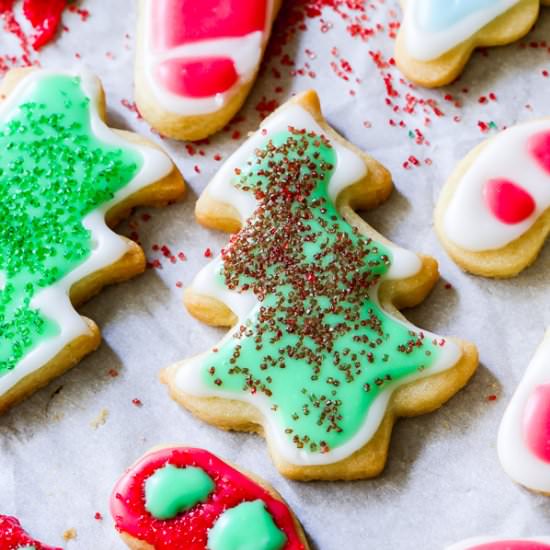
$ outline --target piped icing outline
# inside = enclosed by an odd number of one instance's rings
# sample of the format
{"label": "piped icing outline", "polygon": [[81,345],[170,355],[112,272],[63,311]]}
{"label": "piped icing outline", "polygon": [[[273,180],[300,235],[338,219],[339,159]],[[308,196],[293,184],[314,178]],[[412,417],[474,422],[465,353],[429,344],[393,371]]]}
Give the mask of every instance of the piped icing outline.
{"label": "piped icing outline", "polygon": [[0,396],[6,393],[26,376],[38,370],[45,365],[70,343],[79,337],[90,334],[90,329],[84,318],[79,315],[72,305],[69,296],[70,289],[73,284],[121,259],[131,248],[131,243],[110,229],[105,222],[105,215],[112,207],[139,191],[168,175],[173,169],[173,164],[166,154],[153,147],[131,143],[115,133],[101,118],[98,109],[101,96],[101,85],[99,79],[86,70],[78,71],[59,71],[40,69],[31,72],[20,80],[14,89],[0,105],[0,119],[7,119],[12,111],[18,108],[26,93],[36,83],[42,79],[54,76],[66,76],[80,79],[82,91],[90,100],[91,128],[97,139],[113,146],[134,150],[142,156],[143,163],[137,175],[109,201],[84,218],[83,225],[91,231],[93,241],[96,245],[91,252],[90,257],[61,281],[39,292],[31,302],[31,307],[41,310],[45,316],[55,320],[61,329],[58,335],[41,343],[24,356],[14,369],[0,377]]}
{"label": "piped icing outline", "polygon": [[[152,8],[154,0],[143,0],[145,4],[143,19],[143,41],[143,68],[147,84],[153,93],[155,100],[165,111],[182,116],[194,116],[211,114],[222,109],[241,88],[252,80],[262,59],[262,53],[269,38],[272,21],[275,0],[260,0],[268,2],[264,32],[256,31],[242,37],[220,38],[193,42],[161,53],[156,54],[152,37]],[[165,89],[156,82],[155,73],[156,66],[164,60],[182,58],[197,59],[220,55],[232,58],[239,74],[239,81],[228,90],[208,98],[199,98],[183,97]]]}
{"label": "piped icing outline", "polygon": [[507,474],[516,482],[534,491],[550,494],[550,464],[535,455],[529,447],[526,437],[525,415],[527,407],[535,389],[541,385],[550,383],[550,329],[548,329],[543,340],[527,368],[503,415],[498,434],[497,450],[500,462]]}
{"label": "piped icing outline", "polygon": [[[369,442],[376,432],[384,416],[392,393],[400,385],[433,375],[453,367],[461,357],[461,349],[454,343],[448,340],[441,350],[439,360],[428,369],[406,378],[401,384],[392,387],[392,392],[383,392],[374,402],[369,411],[368,421],[363,424],[363,428],[345,444],[327,452],[314,454],[296,448],[284,434],[271,412],[271,402],[260,393],[252,396],[248,393],[236,394],[204,387],[199,379],[205,353],[184,362],[175,374],[175,385],[180,392],[194,396],[241,400],[257,407],[262,413],[267,437],[274,445],[278,452],[288,463],[303,466],[332,464],[348,457]],[[264,122],[256,133],[228,159],[209,185],[207,192],[212,199],[235,206],[242,220],[247,219],[256,208],[257,203],[253,195],[237,189],[231,184],[234,169],[243,165],[253,151],[271,135],[291,126],[300,130],[304,129],[326,137],[334,148],[338,159],[336,170],[329,184],[329,193],[333,201],[347,187],[362,179],[366,174],[366,168],[362,159],[353,152],[328,136],[310,114],[298,104],[287,104]],[[241,322],[258,303],[253,293],[239,293],[228,289],[218,282],[216,275],[222,265],[220,255],[197,275],[190,288],[195,293],[213,297],[228,306],[239,318]],[[418,273],[422,264],[418,255],[383,241],[393,254],[393,261],[386,277],[381,279],[380,284],[385,280],[408,278]],[[384,309],[386,314],[407,328],[415,328],[412,324],[396,318]],[[229,331],[216,347],[221,347],[233,334]],[[422,331],[428,340],[439,337],[427,331]],[[372,293],[377,296],[377,289]]]}

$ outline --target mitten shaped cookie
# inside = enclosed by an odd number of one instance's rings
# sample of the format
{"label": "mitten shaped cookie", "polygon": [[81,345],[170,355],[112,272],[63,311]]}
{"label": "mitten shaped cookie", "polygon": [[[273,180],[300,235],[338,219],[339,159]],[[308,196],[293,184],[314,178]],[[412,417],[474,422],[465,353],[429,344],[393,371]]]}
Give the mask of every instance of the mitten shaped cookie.
{"label": "mitten shaped cookie", "polygon": [[283,0],[156,0],[139,0],[139,15],[138,44],[136,58],[136,99],[139,110],[146,120],[163,135],[180,140],[200,140],[216,132],[230,121],[245,101],[255,80],[271,31],[272,24]]}
{"label": "mitten shaped cookie", "polygon": [[436,230],[446,250],[460,267],[472,273],[489,277],[512,277],[530,265],[537,258],[550,229],[550,118],[522,124],[508,129],[479,145],[460,162],[444,187],[435,212]]}
{"label": "mitten shaped cookie", "polygon": [[173,397],[197,416],[222,428],[257,432],[266,436],[276,467],[287,477],[299,479],[349,479],[376,476],[384,466],[392,427],[397,417],[426,413],[438,408],[466,383],[477,367],[476,347],[458,340],[443,338],[414,327],[399,314],[398,308],[414,306],[424,299],[438,278],[437,264],[433,259],[403,250],[382,237],[355,214],[355,209],[375,207],[389,196],[392,181],[387,169],[336,134],[323,119],[316,93],[307,91],[285,104],[264,122],[261,127],[225,164],[198,200],[196,216],[203,225],[235,233],[221,255],[200,272],[185,295],[186,306],[195,317],[212,325],[232,327],[225,338],[208,352],[165,369],[162,375]]}
{"label": "mitten shaped cookie", "polygon": [[135,550],[240,550],[244,549],[265,550],[305,550],[309,548],[303,532],[297,520],[280,495],[265,482],[232,466],[205,450],[186,447],[166,447],[150,451],[129,468],[114,488],[111,500],[111,511],[117,529],[128,546]]}
{"label": "mitten shaped cookie", "polygon": [[527,34],[537,20],[540,7],[540,0],[455,0],[443,3],[437,0],[401,0],[404,13],[403,22],[397,39],[395,58],[400,70],[411,80],[425,87],[439,87],[450,83],[458,77],[477,47],[501,46],[518,40]]}
{"label": "mitten shaped cookie", "polygon": [[93,322],[78,315],[74,308],[101,290],[104,285],[125,280],[143,271],[145,267],[144,253],[137,244],[114,233],[110,228],[138,205],[163,205],[180,197],[184,190],[183,180],[168,157],[153,144],[131,133],[111,130],[104,122],[105,108],[104,96],[99,80],[91,75],[42,70],[14,70],[7,74],[0,89],[0,293],[0,412],[62,373],[99,345],[99,330]]}

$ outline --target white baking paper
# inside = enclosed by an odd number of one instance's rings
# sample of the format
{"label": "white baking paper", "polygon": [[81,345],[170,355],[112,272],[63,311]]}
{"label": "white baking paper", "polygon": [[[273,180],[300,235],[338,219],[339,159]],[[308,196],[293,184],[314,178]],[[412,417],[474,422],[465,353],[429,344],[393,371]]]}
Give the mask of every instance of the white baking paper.
{"label": "white baking paper", "polygon": [[[283,49],[296,64],[288,66],[277,51],[263,72],[243,112],[244,119],[204,144],[187,151],[185,144],[160,139],[122,103],[132,102],[135,3],[130,0],[84,0],[79,6],[91,12],[86,23],[75,13],[65,14],[66,31],[37,57],[44,66],[64,68],[84,63],[101,77],[107,92],[110,124],[137,131],[163,144],[188,179],[189,191],[185,202],[160,210],[140,210],[120,229],[127,235],[136,230],[151,262],[159,258],[163,269],[151,269],[132,281],[105,290],[81,309],[102,327],[104,340],[100,349],[72,370],[0,419],[0,513],[16,515],[33,535],[52,545],[81,550],[123,549],[108,512],[110,490],[122,471],[150,447],[166,442],[202,446],[264,477],[283,494],[306,529],[314,548],[322,550],[440,550],[446,545],[474,535],[530,536],[550,533],[550,500],[530,493],[515,485],[500,468],[495,449],[497,427],[504,409],[550,320],[548,282],[550,248],[546,246],[536,264],[512,281],[492,281],[463,274],[448,258],[433,233],[432,211],[443,182],[467,151],[496,130],[481,132],[479,122],[501,127],[550,114],[550,79],[542,72],[550,69],[550,52],[540,42],[550,38],[550,9],[544,10],[535,29],[522,43],[474,55],[459,83],[437,91],[409,89],[393,66],[378,69],[373,59],[379,51],[387,62],[394,45],[389,24],[401,16],[396,0],[335,1],[318,16],[305,18],[305,30],[296,25]],[[405,313],[412,322],[443,335],[456,335],[478,344],[481,356],[479,371],[468,387],[435,414],[401,421],[395,427],[387,468],[377,480],[346,483],[303,483],[286,481],[273,467],[262,439],[253,435],[224,433],[199,421],[173,403],[158,380],[159,368],[208,348],[223,334],[192,319],[181,305],[183,288],[206,262],[205,248],[217,254],[228,237],[199,227],[193,219],[194,202],[220,164],[213,156],[227,157],[259,123],[258,103],[275,98],[281,103],[294,92],[311,87],[318,89],[327,119],[353,142],[370,152],[393,172],[396,190],[386,204],[365,216],[377,229],[403,246],[435,256],[440,263],[442,279],[424,305]],[[407,93],[422,100],[435,100],[446,115],[438,117],[429,105],[416,105],[414,114],[405,112]],[[359,20],[363,28],[383,26],[374,36],[350,37],[360,5],[368,19]],[[0,33],[0,54],[21,52],[12,34]],[[390,76],[399,96],[391,98],[399,113],[387,104],[387,88],[380,71]],[[184,252],[186,260],[173,263],[152,246],[167,246],[174,255]],[[418,144],[408,134],[418,128],[430,145]],[[76,528],[77,539],[64,543],[63,531]],[[307,3],[287,0],[286,13]],[[103,425],[92,427],[104,409],[109,412]],[[278,42],[288,28],[278,25]],[[142,400],[142,408],[131,403],[135,398]],[[309,6],[329,3],[309,0]],[[275,79],[273,67],[282,74]]]}

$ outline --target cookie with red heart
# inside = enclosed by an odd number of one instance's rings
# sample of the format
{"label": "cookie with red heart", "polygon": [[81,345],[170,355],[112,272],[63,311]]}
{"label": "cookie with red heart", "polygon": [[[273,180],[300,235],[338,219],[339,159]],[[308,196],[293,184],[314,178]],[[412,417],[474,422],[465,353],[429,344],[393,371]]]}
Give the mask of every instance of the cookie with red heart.
{"label": "cookie with red heart", "polygon": [[128,546],[134,550],[237,550],[243,548],[253,548],[259,550],[307,550],[309,547],[301,527],[294,515],[282,498],[271,486],[225,462],[206,450],[180,446],[154,449],[146,454],[127,470],[114,488],[111,499],[111,512],[117,529]]}
{"label": "cookie with red heart", "polygon": [[18,519],[14,517],[4,515],[0,515],[0,550],[63,550],[59,547],[52,547],[44,544],[34,539],[25,532]]}
{"label": "cookie with red heart", "polygon": [[445,248],[456,263],[466,271],[488,277],[513,277],[536,260],[550,230],[550,118],[526,123],[507,129],[476,147],[457,167],[444,187],[435,213],[436,229]]}
{"label": "cookie with red heart", "polygon": [[283,0],[159,0],[140,0],[136,62],[136,102],[142,115],[159,133],[172,138],[186,140],[200,140],[223,128],[233,117],[243,104],[254,83],[271,31],[272,24]]}

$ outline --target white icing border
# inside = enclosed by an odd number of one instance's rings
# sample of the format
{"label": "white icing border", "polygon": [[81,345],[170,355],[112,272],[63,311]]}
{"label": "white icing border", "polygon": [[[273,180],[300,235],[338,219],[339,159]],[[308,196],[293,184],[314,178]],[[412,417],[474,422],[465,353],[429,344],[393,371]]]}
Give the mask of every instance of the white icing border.
{"label": "white icing border", "polygon": [[471,538],[461,542],[451,545],[444,550],[470,550],[477,545],[508,541],[535,542],[546,544],[550,544],[550,537],[541,536],[543,537],[521,538],[515,538],[511,537],[509,538],[479,537]]}
{"label": "white icing border", "polygon": [[[268,438],[274,442],[278,452],[287,462],[297,465],[316,465],[333,463],[346,458],[365,445],[375,434],[384,416],[392,393],[401,385],[438,373],[454,366],[461,356],[460,347],[448,340],[442,350],[439,360],[429,369],[414,374],[402,381],[394,383],[390,390],[383,392],[372,404],[369,415],[361,430],[347,443],[324,454],[314,454],[297,448],[291,443],[271,411],[271,401],[262,394],[252,395],[248,393],[233,394],[229,392],[205,388],[200,381],[200,372],[203,366],[203,354],[184,362],[176,374],[176,386],[185,393],[203,397],[214,396],[245,401],[257,407],[262,413]],[[258,205],[252,194],[237,189],[231,184],[235,167],[242,167],[256,149],[262,145],[270,134],[288,130],[289,125],[327,136],[309,113],[299,105],[289,104],[267,119],[258,131],[229,158],[208,186],[207,191],[211,198],[235,205],[243,220],[249,218]],[[228,306],[239,318],[238,326],[258,303],[252,292],[240,293],[228,289],[218,281],[217,274],[221,268],[222,256],[218,256],[197,275],[191,286],[194,292],[214,297]],[[336,170],[329,184],[329,194],[334,201],[342,190],[366,176],[366,167],[363,160],[353,152],[339,143],[331,140],[337,155]],[[394,257],[391,269],[380,281],[406,278],[418,273],[422,264],[418,256],[402,248],[385,244],[391,250]],[[439,337],[423,330],[427,341]],[[410,323],[394,318],[398,322],[409,328],[417,329]],[[222,342],[232,337],[233,331],[229,330]],[[260,130],[267,130],[267,135]],[[377,292],[373,298],[377,300]]]}
{"label": "white icing border", "polygon": [[[273,7],[274,0],[268,0],[264,31],[255,31],[243,37],[222,38],[192,42],[160,53],[155,53],[152,36],[152,12],[154,0],[145,0],[143,44],[145,78],[156,100],[163,109],[177,115],[201,115],[210,114],[222,109],[238,91],[242,86],[252,80],[261,61],[264,48],[269,36],[272,23]],[[194,58],[221,54],[230,57],[234,62],[240,78],[232,88],[223,93],[207,98],[192,98],[180,96],[160,86],[155,77],[155,67],[163,61],[187,57]]]}
{"label": "white icing border", "polygon": [[129,249],[126,240],[108,228],[105,222],[105,215],[113,206],[151,184],[162,179],[172,171],[173,164],[166,154],[156,148],[132,143],[119,136],[103,122],[98,111],[101,87],[99,79],[87,71],[57,71],[40,69],[32,72],[20,81],[5,101],[0,104],[0,120],[8,119],[12,111],[16,110],[25,99],[25,95],[30,88],[41,79],[53,76],[80,77],[83,93],[90,98],[91,129],[97,139],[107,144],[126,149],[132,149],[143,157],[143,164],[138,174],[107,203],[84,218],[83,225],[91,231],[94,246],[90,257],[62,280],[35,295],[30,306],[39,309],[44,315],[56,321],[61,329],[59,335],[43,342],[24,356],[14,369],[0,377],[0,397],[8,391],[26,376],[41,368],[57,355],[61,350],[78,337],[90,334],[88,325],[70,304],[69,293],[72,284],[118,261]]}
{"label": "white icing border", "polygon": [[431,61],[438,58],[475,34],[492,21],[517,4],[521,0],[499,0],[494,6],[476,11],[457,21],[450,27],[436,32],[423,29],[419,22],[419,10],[424,0],[407,0],[405,10],[404,25],[407,50],[414,59],[421,61]]}
{"label": "white icing border", "polygon": [[498,434],[497,450],[500,461],[507,474],[518,483],[532,490],[541,492],[550,493],[550,464],[546,463],[533,454],[526,444],[523,429],[524,413],[531,394],[538,385],[550,383],[550,329],[548,329],[544,338],[531,361],[504,414]]}
{"label": "white icing border", "polygon": [[[528,139],[541,132],[550,132],[550,119],[527,122],[507,129],[490,139],[460,180],[444,213],[443,228],[447,237],[454,243],[464,249],[475,252],[502,248],[528,231],[550,205],[550,176],[527,151]],[[505,224],[498,220],[491,212],[486,204],[483,194],[486,183],[493,178],[504,178],[514,182],[530,193],[536,203],[536,209],[529,218],[518,224]]]}

